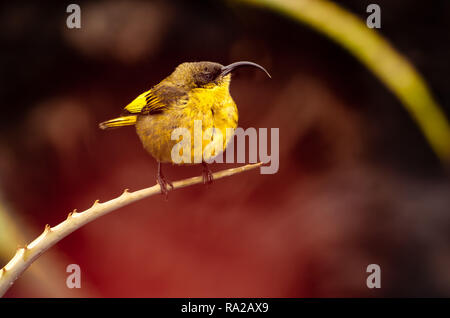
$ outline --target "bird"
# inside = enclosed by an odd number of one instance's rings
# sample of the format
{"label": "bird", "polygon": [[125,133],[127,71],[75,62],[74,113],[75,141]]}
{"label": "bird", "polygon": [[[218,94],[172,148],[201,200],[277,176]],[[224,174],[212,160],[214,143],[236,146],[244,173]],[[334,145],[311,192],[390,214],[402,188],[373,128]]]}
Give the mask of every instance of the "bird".
{"label": "bird", "polygon": [[[232,136],[227,136],[226,129],[236,129],[238,124],[238,109],[230,93],[230,85],[232,72],[241,67],[254,67],[266,73],[269,78],[271,77],[267,70],[260,65],[249,61],[240,61],[225,66],[219,63],[206,61],[199,62],[186,62],[178,65],[172,73],[160,82],[138,96],[124,108],[119,117],[99,123],[99,128],[105,130],[120,127],[134,125],[138,136],[144,148],[158,163],[156,182],[160,185],[161,193],[167,196],[169,186],[173,188],[172,183],[164,175],[162,169],[162,163],[187,164],[186,162],[178,163],[173,161],[172,150],[178,140],[172,140],[172,131],[179,127],[186,128],[192,139],[194,135],[195,122],[201,121],[201,129],[203,134],[208,129],[213,128],[221,132],[222,138],[217,138],[213,131],[210,143],[224,143],[220,145],[224,151]],[[206,162],[208,158],[201,159],[203,183],[208,184],[213,181],[213,175]],[[193,163],[195,153],[194,142],[191,142],[192,151],[190,152],[192,160],[187,162]],[[202,140],[202,154],[209,140]],[[220,154],[212,151],[210,157],[216,156]]]}

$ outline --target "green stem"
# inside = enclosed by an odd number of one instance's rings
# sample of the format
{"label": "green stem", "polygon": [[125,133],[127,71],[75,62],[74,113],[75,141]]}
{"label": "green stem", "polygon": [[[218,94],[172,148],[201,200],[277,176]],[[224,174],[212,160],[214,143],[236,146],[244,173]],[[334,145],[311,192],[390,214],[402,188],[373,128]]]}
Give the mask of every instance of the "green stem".
{"label": "green stem", "polygon": [[443,163],[450,163],[450,124],[444,113],[431,94],[423,78],[407,60],[391,46],[389,42],[373,29],[368,28],[365,23],[356,16],[328,0],[238,0],[252,5],[271,9],[306,24],[325,35],[346,49],[378,77],[399,99],[415,121],[423,133],[431,147]]}

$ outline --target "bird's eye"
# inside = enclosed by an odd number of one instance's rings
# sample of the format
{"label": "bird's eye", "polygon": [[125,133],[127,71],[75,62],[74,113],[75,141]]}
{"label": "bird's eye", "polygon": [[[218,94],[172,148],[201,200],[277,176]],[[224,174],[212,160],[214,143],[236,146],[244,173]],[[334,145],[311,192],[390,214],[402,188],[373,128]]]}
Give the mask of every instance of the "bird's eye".
{"label": "bird's eye", "polygon": [[209,72],[205,72],[203,76],[204,76],[205,79],[209,81],[213,80],[213,74]]}
{"label": "bird's eye", "polygon": [[209,83],[214,80],[214,77],[212,73],[208,72],[200,72],[196,77],[195,81],[197,86],[203,86]]}

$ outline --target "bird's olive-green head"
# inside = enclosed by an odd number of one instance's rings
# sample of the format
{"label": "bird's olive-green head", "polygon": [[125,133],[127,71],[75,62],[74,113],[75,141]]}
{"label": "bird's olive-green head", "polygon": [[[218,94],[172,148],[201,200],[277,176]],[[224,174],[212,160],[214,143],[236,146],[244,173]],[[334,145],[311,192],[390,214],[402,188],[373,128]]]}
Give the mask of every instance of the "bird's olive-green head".
{"label": "bird's olive-green head", "polygon": [[[224,104],[231,103],[235,109],[235,105],[229,92],[229,85],[231,77],[231,73],[238,68],[246,66],[254,67],[263,71],[270,77],[269,73],[261,66],[255,63],[246,61],[236,62],[226,66],[217,63],[203,61],[205,62],[188,62],[180,64],[170,75],[149,90],[141,94],[124,108],[123,116],[101,123],[100,128],[105,129],[123,126],[135,125],[139,116],[160,114],[164,112],[170,115],[170,110],[177,109],[183,109],[187,111],[194,108],[196,112],[202,108],[209,114],[211,106],[217,107]],[[189,114],[183,117],[190,118]],[[225,111],[229,108],[225,107]]]}
{"label": "bird's olive-green head", "polygon": [[270,77],[269,73],[261,66],[252,62],[243,61],[230,64],[231,65],[224,66],[218,63],[204,61],[202,62],[188,62],[180,64],[175,70],[167,79],[178,86],[189,89],[198,88],[212,88],[216,86],[220,86],[230,82],[230,73],[240,67],[249,66],[255,67],[265,72]]}

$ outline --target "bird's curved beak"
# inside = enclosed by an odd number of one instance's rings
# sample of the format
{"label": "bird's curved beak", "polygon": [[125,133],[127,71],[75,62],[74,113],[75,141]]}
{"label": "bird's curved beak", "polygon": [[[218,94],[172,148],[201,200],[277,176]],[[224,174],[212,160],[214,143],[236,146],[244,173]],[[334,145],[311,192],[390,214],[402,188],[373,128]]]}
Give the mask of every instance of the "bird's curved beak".
{"label": "bird's curved beak", "polygon": [[226,75],[236,69],[240,67],[246,66],[250,66],[255,67],[265,72],[270,79],[271,77],[269,73],[268,73],[266,69],[259,65],[255,63],[247,61],[239,61],[241,62],[236,62],[223,67],[222,67],[221,71],[221,75],[222,77]]}

